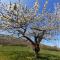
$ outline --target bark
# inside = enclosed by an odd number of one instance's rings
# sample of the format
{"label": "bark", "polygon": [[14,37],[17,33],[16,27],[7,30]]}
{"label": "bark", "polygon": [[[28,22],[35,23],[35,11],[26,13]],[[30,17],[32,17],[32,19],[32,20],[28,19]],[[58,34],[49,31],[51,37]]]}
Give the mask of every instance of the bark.
{"label": "bark", "polygon": [[24,37],[31,42],[32,45],[35,45],[35,43],[28,37],[24,35],[23,37]]}
{"label": "bark", "polygon": [[40,48],[39,44],[36,44],[35,48],[34,52],[35,51],[36,58],[38,59],[39,58],[39,54]]}

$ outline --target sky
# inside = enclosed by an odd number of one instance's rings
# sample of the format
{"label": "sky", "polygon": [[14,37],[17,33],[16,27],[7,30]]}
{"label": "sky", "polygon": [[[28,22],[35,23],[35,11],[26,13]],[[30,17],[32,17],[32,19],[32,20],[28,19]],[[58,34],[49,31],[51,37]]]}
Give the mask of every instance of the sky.
{"label": "sky", "polygon": [[[60,3],[60,0],[48,0],[48,2],[47,9],[45,9],[49,12],[54,12],[54,6],[56,3]],[[43,44],[54,46],[55,45],[59,47],[60,47],[60,44],[57,43],[60,43],[60,37],[59,39],[60,35],[58,36],[55,37],[57,37],[57,41],[52,42],[54,41],[44,41],[43,39],[42,43],[45,43]],[[33,8],[32,7],[34,4],[35,0],[20,0],[21,4],[25,5],[29,8]],[[38,12],[41,13],[42,11],[43,6],[46,0],[38,0],[39,2],[39,8]],[[1,2],[8,4],[9,4],[10,1],[13,3],[17,2],[18,4],[18,0],[1,0]],[[0,31],[1,35],[2,34],[8,33],[7,34],[9,33],[6,31],[2,33],[2,31]],[[59,40],[59,41],[58,42],[58,40]]]}
{"label": "sky", "polygon": [[[58,1],[60,4],[60,0],[48,0],[47,11],[49,12],[53,12],[54,8],[54,6]],[[20,2],[24,5],[28,6],[30,8],[35,4],[33,3],[37,0],[20,0]],[[39,2],[39,12],[41,12],[44,4],[46,0],[38,0]],[[17,2],[18,4],[18,0],[0,0],[3,2],[8,4],[9,2],[13,2],[13,3]]]}

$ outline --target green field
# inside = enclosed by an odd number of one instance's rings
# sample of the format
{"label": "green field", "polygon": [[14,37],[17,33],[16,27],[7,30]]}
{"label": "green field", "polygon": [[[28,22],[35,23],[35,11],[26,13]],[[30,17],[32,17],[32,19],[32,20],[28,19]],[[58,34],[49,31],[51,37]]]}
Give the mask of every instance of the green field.
{"label": "green field", "polygon": [[[32,48],[24,46],[4,46],[0,45],[0,60],[35,60],[35,57],[33,56],[35,56],[33,51]],[[38,60],[60,60],[60,51],[55,51],[45,50],[41,49],[40,56],[41,59]]]}

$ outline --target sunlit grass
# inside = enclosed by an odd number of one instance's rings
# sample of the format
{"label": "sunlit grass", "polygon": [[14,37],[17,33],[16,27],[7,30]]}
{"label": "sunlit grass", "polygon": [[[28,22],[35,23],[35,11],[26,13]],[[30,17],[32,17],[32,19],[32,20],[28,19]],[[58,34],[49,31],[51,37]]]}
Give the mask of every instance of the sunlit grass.
{"label": "sunlit grass", "polygon": [[[29,47],[15,46],[0,46],[0,60],[35,60],[35,56],[33,50]],[[41,49],[40,56],[41,59],[38,60],[60,60],[60,51],[53,51],[45,50]]]}

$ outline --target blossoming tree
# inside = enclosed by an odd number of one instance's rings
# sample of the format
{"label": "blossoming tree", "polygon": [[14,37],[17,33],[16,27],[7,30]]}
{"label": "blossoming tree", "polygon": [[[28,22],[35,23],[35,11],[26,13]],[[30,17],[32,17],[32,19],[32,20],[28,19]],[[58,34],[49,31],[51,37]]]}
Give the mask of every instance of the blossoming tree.
{"label": "blossoming tree", "polygon": [[[39,8],[39,5],[38,0],[36,0],[36,1],[33,7],[35,8],[30,9],[26,6],[23,6],[23,5],[19,3],[17,4],[18,3],[12,4],[10,1],[10,4],[6,5],[8,4],[4,4],[0,2],[0,19],[2,23],[0,24],[0,28],[4,30],[6,30],[10,33],[12,33],[14,34],[12,35],[17,34],[17,35],[20,39],[21,37],[25,38],[29,41],[30,41],[33,47],[36,54],[36,57],[38,57],[38,54],[40,50],[40,43],[42,40],[43,39],[48,39],[49,40],[54,39],[53,36],[57,33],[59,32],[56,32],[60,30],[59,28],[60,24],[58,23],[60,22],[58,19],[57,21],[56,14],[52,13],[50,13],[46,12],[46,7],[48,3],[48,0],[46,0],[46,4],[45,2],[42,12],[42,14],[38,14],[40,13],[37,14]],[[30,38],[32,37],[35,39]]]}

